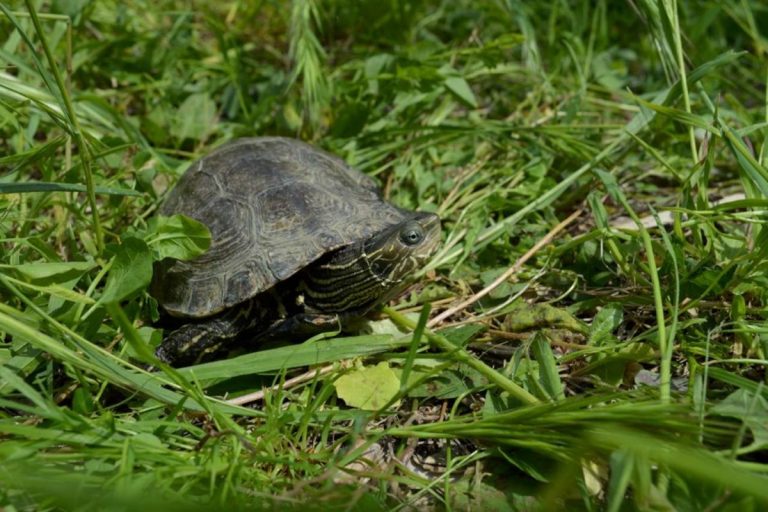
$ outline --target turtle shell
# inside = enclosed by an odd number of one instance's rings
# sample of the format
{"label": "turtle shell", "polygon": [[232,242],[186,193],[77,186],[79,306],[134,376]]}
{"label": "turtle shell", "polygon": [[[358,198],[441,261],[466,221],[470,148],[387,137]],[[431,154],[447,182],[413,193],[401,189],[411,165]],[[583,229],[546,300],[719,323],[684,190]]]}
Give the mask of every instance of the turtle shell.
{"label": "turtle shell", "polygon": [[183,214],[204,223],[210,230],[212,238],[211,247],[202,256],[190,261],[166,259],[156,265],[151,290],[165,310],[174,316],[197,318],[210,316],[251,298],[290,277],[328,252],[364,239],[405,219],[408,213],[384,201],[374,181],[336,157],[297,140],[275,137],[240,139],[225,145],[192,164],[169,194],[160,211],[164,215]]}

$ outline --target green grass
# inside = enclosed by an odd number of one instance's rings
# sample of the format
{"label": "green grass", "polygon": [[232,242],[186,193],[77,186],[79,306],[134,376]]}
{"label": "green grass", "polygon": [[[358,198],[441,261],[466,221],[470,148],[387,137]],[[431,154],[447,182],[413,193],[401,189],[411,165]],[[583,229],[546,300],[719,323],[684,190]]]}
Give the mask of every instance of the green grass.
{"label": "green grass", "polygon": [[[682,0],[521,2],[516,0],[219,2],[103,1],[0,3],[0,506],[7,510],[312,509],[406,510],[431,504],[439,509],[763,510],[768,502],[768,391],[765,386],[768,343],[768,71],[768,7],[761,1]],[[275,134],[298,137],[331,151],[380,181],[388,198],[403,207],[435,211],[443,218],[443,247],[406,293],[371,318],[370,331],[283,345],[189,368],[148,373],[139,368],[160,340],[157,305],[146,292],[154,259],[197,254],[207,246],[205,230],[181,219],[157,220],[154,215],[166,192],[191,161],[232,137]],[[451,440],[446,473],[423,477],[405,463],[423,439]],[[388,454],[383,463],[352,465],[376,443]],[[376,398],[374,412],[348,405]],[[267,389],[252,401],[226,401]]]}

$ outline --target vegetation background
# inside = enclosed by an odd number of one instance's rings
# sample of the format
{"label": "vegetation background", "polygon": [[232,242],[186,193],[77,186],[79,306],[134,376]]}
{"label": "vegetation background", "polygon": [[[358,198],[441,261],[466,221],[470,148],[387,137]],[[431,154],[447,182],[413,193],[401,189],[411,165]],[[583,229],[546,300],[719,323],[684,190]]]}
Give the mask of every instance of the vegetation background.
{"label": "vegetation background", "polygon": [[[547,508],[626,510],[764,510],[768,499],[767,281],[768,135],[768,4],[759,0],[551,0],[385,0],[201,1],[29,0],[0,3],[0,505],[5,510],[169,510],[282,508],[512,510]],[[337,154],[380,181],[388,198],[404,207],[438,211],[444,222],[444,247],[408,292],[373,319],[368,334],[308,341],[179,370],[146,373],[137,366],[161,339],[156,305],[146,292],[154,260],[166,256],[190,257],[206,248],[206,230],[183,220],[153,218],[162,196],[195,157],[234,137],[270,134],[300,137]],[[431,467],[414,464],[424,447],[433,447]]]}

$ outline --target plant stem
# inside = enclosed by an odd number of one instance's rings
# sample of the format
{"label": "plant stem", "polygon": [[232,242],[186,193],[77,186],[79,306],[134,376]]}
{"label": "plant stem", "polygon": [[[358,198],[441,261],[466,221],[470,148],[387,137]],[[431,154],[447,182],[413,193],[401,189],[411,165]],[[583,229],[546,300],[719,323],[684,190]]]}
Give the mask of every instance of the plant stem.
{"label": "plant stem", "polygon": [[[444,337],[425,329],[423,334],[431,344],[450,355],[458,362],[466,364],[480,373],[515,398],[526,404],[536,404],[541,402],[536,397],[504,375],[493,369],[461,348],[452,343]],[[382,309],[397,325],[412,330],[416,328],[416,323],[388,306]]]}
{"label": "plant stem", "polygon": [[91,212],[97,250],[101,253],[104,248],[103,234],[100,222],[91,167],[90,152],[84,137],[66,85],[63,79],[44,34],[38,15],[31,0],[25,0],[27,8],[46,57],[55,79],[64,103],[63,105],[70,122],[70,129],[77,145],[85,180],[87,199]]}
{"label": "plant stem", "polygon": [[[671,1],[671,8],[669,13],[674,39],[675,53],[682,90],[682,95],[685,111],[690,114],[691,112],[691,107],[687,81],[684,56],[680,32],[678,9],[676,0]],[[693,126],[689,124],[688,130],[692,161],[695,163],[698,158],[698,153]]]}

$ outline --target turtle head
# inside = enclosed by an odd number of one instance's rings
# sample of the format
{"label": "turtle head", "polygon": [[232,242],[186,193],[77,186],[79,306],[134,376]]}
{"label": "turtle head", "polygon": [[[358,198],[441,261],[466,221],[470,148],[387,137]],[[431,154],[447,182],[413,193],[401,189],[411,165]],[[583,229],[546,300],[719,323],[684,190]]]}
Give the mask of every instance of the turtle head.
{"label": "turtle head", "polygon": [[363,256],[367,261],[370,269],[383,286],[388,287],[396,285],[408,275],[425,264],[435,251],[440,243],[440,220],[438,216],[432,213],[422,212],[408,212],[412,214],[405,220],[375,235],[364,244]]}
{"label": "turtle head", "polygon": [[312,310],[323,313],[345,313],[353,316],[362,314],[397,291],[399,285],[407,275],[424,265],[430,256],[434,253],[440,242],[440,221],[438,216],[431,213],[402,211],[407,215],[403,221],[379,232],[365,241],[342,248],[320,263],[310,266],[303,275],[303,303]]}

